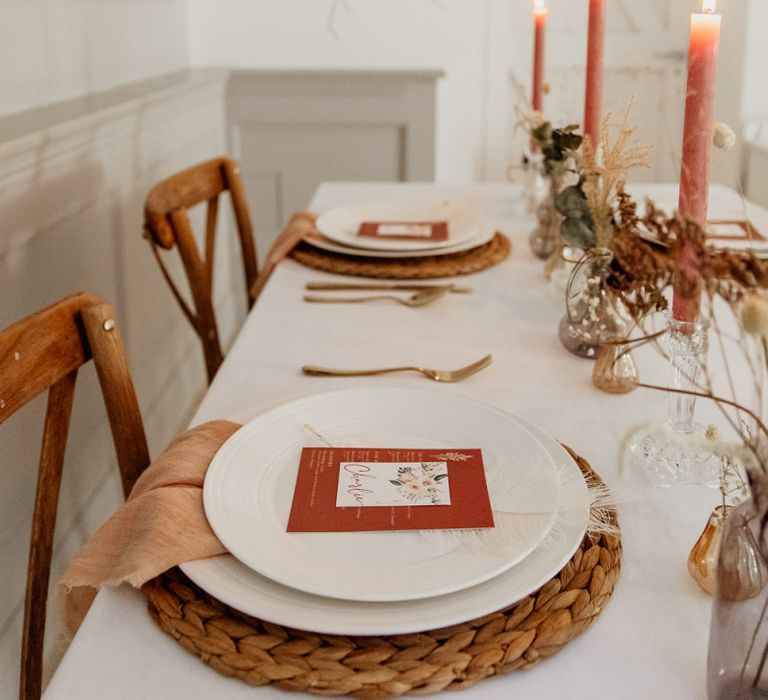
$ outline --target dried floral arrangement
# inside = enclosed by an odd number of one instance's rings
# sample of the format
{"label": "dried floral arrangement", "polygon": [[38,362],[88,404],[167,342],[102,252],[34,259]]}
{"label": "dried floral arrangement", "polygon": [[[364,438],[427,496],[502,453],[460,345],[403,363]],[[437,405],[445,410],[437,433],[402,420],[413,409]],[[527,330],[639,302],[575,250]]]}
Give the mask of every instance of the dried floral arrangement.
{"label": "dried floral arrangement", "polygon": [[[713,402],[722,417],[720,428],[710,425],[705,440],[720,463],[720,497],[723,513],[740,502],[751,499],[751,510],[739,510],[735,514],[755,529],[754,541],[742,540],[720,571],[720,596],[727,601],[741,601],[757,596],[768,583],[768,427],[763,411],[768,399],[768,261],[755,256],[755,252],[717,249],[708,244],[706,232],[696,223],[677,215],[669,216],[647,201],[644,215],[624,188],[629,169],[647,164],[648,149],[633,144],[634,129],[628,125],[626,114],[615,138],[609,138],[607,124],[602,127],[600,148],[596,151],[589,142],[583,144],[578,183],[561,191],[554,204],[564,219],[560,235],[565,244],[585,250],[584,260],[601,257],[610,259],[605,287],[628,316],[630,329],[625,336],[611,339],[604,344],[615,348],[613,364],[617,367],[631,347],[651,342],[665,358],[667,353],[660,339],[668,331],[650,332],[648,320],[656,312],[668,309],[668,291],[674,284],[685,293],[703,297],[702,318],[710,327],[711,346],[719,352],[720,366],[717,377],[704,361],[686,390],[644,383],[634,376],[632,385],[667,393],[681,393]],[[762,606],[742,668],[757,654],[758,672],[746,681],[755,689],[768,663],[768,644],[757,634],[768,609],[768,598]],[[695,275],[677,271],[674,261],[681,246],[693,253]],[[716,146],[725,148],[733,142],[732,132],[721,124],[713,135]],[[752,562],[747,573],[739,562],[746,559]]]}
{"label": "dried floral arrangement", "polygon": [[622,218],[622,206],[627,206],[627,197],[624,193],[624,188],[630,169],[648,166],[651,147],[635,142],[637,127],[630,124],[631,101],[618,127],[614,130],[611,123],[611,115],[606,116],[601,123],[599,144],[594,144],[588,139],[583,143],[582,154],[578,167],[579,179],[577,183],[562,190],[555,200],[555,206],[563,218],[561,229],[561,238],[566,245],[586,250],[596,247],[611,248],[615,235],[625,224]]}
{"label": "dried floral arrangement", "polygon": [[[713,448],[721,453],[723,464],[724,494],[742,493],[740,486],[734,487],[733,458],[747,465],[753,496],[765,500],[758,512],[768,513],[768,429],[760,408],[750,408],[747,404],[762,406],[768,386],[768,260],[759,258],[750,250],[739,251],[715,248],[708,244],[706,234],[697,224],[678,215],[668,216],[647,201],[645,216],[639,218],[635,204],[622,189],[619,194],[621,217],[612,245],[613,257],[608,285],[621,300],[633,321],[644,332],[630,344],[654,343],[661,354],[666,353],[658,341],[661,334],[647,332],[645,321],[650,314],[667,308],[666,290],[672,286],[676,272],[674,260],[678,246],[689,245],[695,252],[700,278],[678,281],[699,287],[703,296],[702,317],[709,325],[721,357],[727,395],[716,391],[715,380],[707,366],[702,366],[693,391],[687,392],[638,382],[636,386],[665,391],[680,391],[715,402],[735,439],[723,441],[717,429],[710,432]],[[755,395],[747,400],[739,396],[733,377],[737,366],[746,366],[750,373],[750,383]],[[768,515],[764,515],[763,532],[768,538]],[[725,329],[729,326],[736,328],[736,335]],[[725,311],[732,318],[723,318]]]}
{"label": "dried floral arrangement", "polygon": [[[675,235],[664,226],[658,229],[656,225],[661,217],[651,201],[647,203],[647,212],[642,219],[638,216],[636,202],[621,188],[617,195],[617,226],[611,246],[613,257],[608,283],[609,288],[618,296],[631,319],[638,325],[650,313],[667,309],[668,303],[664,291],[672,286],[674,269],[673,259],[669,251]],[[644,228],[652,233],[660,243],[655,245],[637,234]]]}

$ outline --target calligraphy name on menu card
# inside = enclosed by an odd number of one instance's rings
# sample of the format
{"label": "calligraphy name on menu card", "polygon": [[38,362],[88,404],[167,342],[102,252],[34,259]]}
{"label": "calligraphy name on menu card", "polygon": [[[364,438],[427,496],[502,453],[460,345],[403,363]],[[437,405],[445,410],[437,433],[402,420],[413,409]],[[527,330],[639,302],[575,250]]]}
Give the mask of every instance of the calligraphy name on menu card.
{"label": "calligraphy name on menu card", "polygon": [[358,237],[366,237],[383,239],[422,241],[443,241],[448,239],[448,223],[444,220],[434,222],[363,222],[358,231]]}
{"label": "calligraphy name on menu card", "polygon": [[495,526],[486,482],[481,449],[437,450],[377,448],[332,448],[303,448],[287,530],[291,532],[329,532],[489,528]]}

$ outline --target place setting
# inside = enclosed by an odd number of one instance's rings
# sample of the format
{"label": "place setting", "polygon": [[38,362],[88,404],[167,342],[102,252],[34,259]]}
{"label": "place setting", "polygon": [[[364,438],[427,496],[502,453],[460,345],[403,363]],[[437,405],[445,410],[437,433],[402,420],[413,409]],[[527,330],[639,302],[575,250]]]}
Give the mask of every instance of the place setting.
{"label": "place setting", "polygon": [[147,580],[141,587],[151,616],[176,642],[219,671],[254,685],[273,684],[284,689],[331,693],[368,693],[423,688],[423,670],[442,688],[465,687],[504,671],[526,668],[559,650],[591,625],[611,595],[620,569],[622,548],[613,496],[590,464],[527,420],[468,396],[415,388],[363,388],[310,395],[264,412],[246,410],[229,421],[208,421],[184,433],[139,477],[127,505],[106,522],[73,560],[58,585],[64,620],[74,630],[100,585]]}
{"label": "place setting", "polygon": [[[463,636],[486,625],[490,616],[508,629],[494,644],[508,668],[522,668],[557,650],[590,623],[611,593],[619,567],[621,550],[614,510],[595,504],[605,500],[605,489],[591,468],[539,428],[498,408],[458,394],[401,388],[359,389],[313,395],[247,420],[216,452],[205,475],[202,493],[205,516],[228,554],[186,562],[143,586],[153,616],[163,628],[213,666],[251,682],[274,682],[285,688],[336,691],[355,683],[361,690],[374,688],[362,668],[334,679],[311,665],[331,652],[357,655],[367,648],[401,648],[402,635],[413,635],[431,647],[424,663],[444,664],[445,684],[474,682],[488,674],[481,666],[471,672],[439,659]],[[386,678],[404,678],[394,650],[377,660]],[[204,626],[189,626],[189,617],[203,611]],[[310,647],[294,658],[288,646],[301,643]],[[270,677],[268,666],[278,663],[284,667],[280,676]]]}
{"label": "place setting", "polygon": [[497,230],[488,219],[487,203],[482,197],[464,196],[460,197],[375,200],[330,208],[314,218],[313,229],[302,232],[301,243],[289,254],[299,262],[313,268],[339,274],[395,279],[425,279],[467,274],[481,270],[503,261],[511,251],[509,239]]}

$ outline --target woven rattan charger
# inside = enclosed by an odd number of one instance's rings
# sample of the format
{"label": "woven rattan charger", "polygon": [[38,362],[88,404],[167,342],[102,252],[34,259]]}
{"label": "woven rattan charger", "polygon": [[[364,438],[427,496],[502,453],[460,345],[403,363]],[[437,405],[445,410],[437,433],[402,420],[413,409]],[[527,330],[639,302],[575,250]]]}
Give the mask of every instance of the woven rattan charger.
{"label": "woven rattan charger", "polygon": [[[558,651],[593,622],[611,596],[620,569],[621,543],[619,535],[587,535],[565,567],[539,590],[506,609],[456,626],[421,633],[375,637],[350,637],[304,632],[259,620],[232,609],[204,592],[175,568],[143,586],[151,617],[180,644],[218,671],[256,686],[271,684],[287,690],[326,695],[348,695],[360,698],[377,698],[467,688],[484,679],[531,666]],[[600,481],[587,461],[570,452],[585,475]]]}
{"label": "woven rattan charger", "polygon": [[413,258],[384,258],[362,257],[326,251],[302,242],[291,252],[291,256],[303,265],[328,272],[347,275],[392,279],[428,279],[470,274],[488,268],[501,262],[509,256],[511,249],[511,244],[508,238],[499,232],[487,243],[467,251],[448,254]]}

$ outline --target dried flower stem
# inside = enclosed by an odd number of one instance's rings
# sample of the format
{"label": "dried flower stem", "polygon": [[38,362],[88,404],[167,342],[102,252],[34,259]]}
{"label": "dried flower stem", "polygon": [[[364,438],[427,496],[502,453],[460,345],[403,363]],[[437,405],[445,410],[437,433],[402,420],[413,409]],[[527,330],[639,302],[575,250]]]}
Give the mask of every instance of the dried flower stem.
{"label": "dried flower stem", "polygon": [[594,224],[598,247],[610,247],[614,234],[614,203],[619,192],[623,190],[630,169],[640,167],[648,167],[649,163],[650,146],[632,143],[638,127],[630,125],[630,115],[634,101],[630,101],[619,125],[615,139],[611,138],[611,114],[604,117],[601,123],[598,145],[587,139],[583,145],[583,155],[580,171],[583,182],[583,189],[587,199]]}

